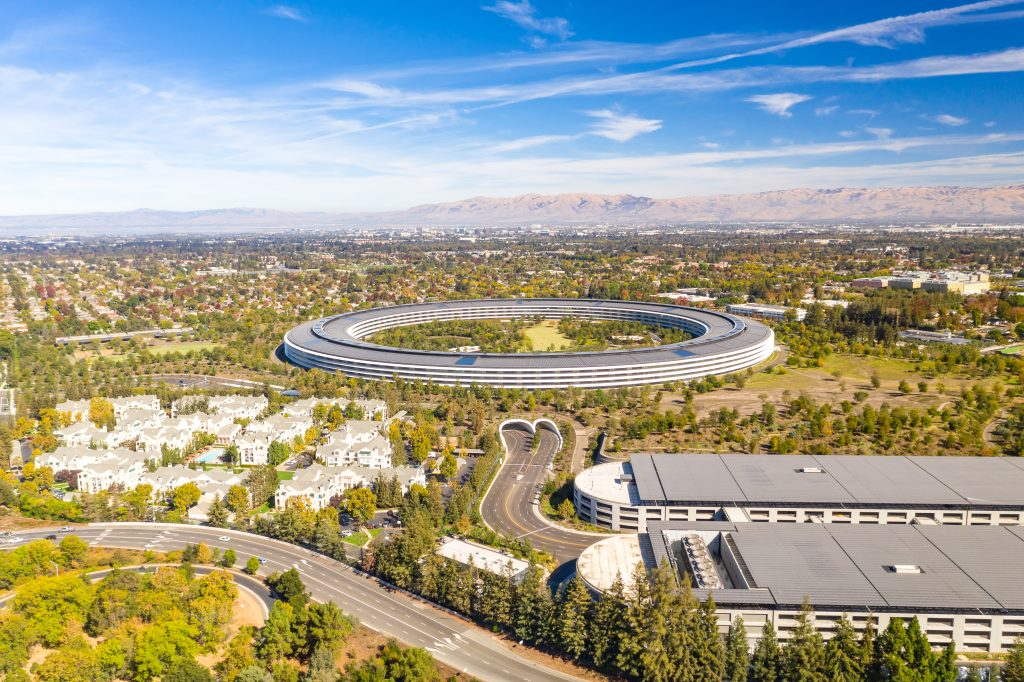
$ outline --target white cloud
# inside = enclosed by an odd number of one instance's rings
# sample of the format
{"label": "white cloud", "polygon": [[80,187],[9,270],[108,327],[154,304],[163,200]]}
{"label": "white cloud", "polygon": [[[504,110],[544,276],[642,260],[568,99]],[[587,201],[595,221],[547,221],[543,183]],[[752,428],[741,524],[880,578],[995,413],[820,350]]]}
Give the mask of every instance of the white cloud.
{"label": "white cloud", "polygon": [[495,145],[489,148],[489,152],[500,153],[523,150],[553,143],[578,139],[579,135],[538,135],[520,138]]}
{"label": "white cloud", "polygon": [[716,150],[720,148],[720,143],[713,142],[709,142],[701,142],[700,145],[704,148],[710,150]]}
{"label": "white cloud", "polygon": [[491,12],[511,21],[517,25],[529,31],[556,37],[564,41],[573,35],[567,19],[560,17],[538,17],[536,8],[532,6],[529,0],[521,0],[517,2],[510,0],[498,0],[494,5],[482,7],[486,11]]}
{"label": "white cloud", "polygon": [[786,118],[791,117],[792,113],[788,110],[794,106],[813,98],[811,96],[794,93],[776,93],[770,94],[753,95],[745,100],[756,104],[764,111]]}
{"label": "white cloud", "polygon": [[307,18],[297,7],[282,4],[278,4],[270,7],[264,10],[264,14],[275,17],[300,22],[308,22]]}
{"label": "white cloud", "polygon": [[852,130],[843,130],[839,132],[839,136],[845,139],[851,139],[857,136],[857,132]]}
{"label": "white cloud", "polygon": [[852,115],[862,115],[866,116],[871,119],[877,117],[881,112],[877,110],[869,109],[854,109],[847,112]]}
{"label": "white cloud", "polygon": [[662,127],[662,121],[653,119],[645,119],[635,116],[621,113],[607,109],[588,111],[586,115],[599,119],[590,129],[591,134],[620,142],[626,142],[639,135],[654,132]]}
{"label": "white cloud", "polygon": [[831,106],[819,107],[815,108],[814,112],[816,116],[821,117],[828,116],[838,111],[839,107],[836,105],[829,105]]}
{"label": "white cloud", "polygon": [[955,127],[963,125],[969,122],[969,119],[948,114],[939,114],[932,116],[928,116],[929,119],[946,126]]}
{"label": "white cloud", "polygon": [[866,131],[880,140],[886,140],[890,139],[894,131],[890,128],[876,127],[867,127]]}

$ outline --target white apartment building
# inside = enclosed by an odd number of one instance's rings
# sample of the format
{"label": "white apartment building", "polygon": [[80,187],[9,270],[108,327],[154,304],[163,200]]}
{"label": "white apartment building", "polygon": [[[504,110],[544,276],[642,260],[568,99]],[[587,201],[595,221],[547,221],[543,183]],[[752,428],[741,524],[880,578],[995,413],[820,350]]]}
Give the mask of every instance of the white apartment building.
{"label": "white apartment building", "polygon": [[261,465],[267,464],[270,443],[274,440],[272,434],[260,433],[246,433],[237,437],[235,444],[239,451],[240,464],[248,466]]}
{"label": "white apartment building", "polygon": [[317,448],[316,458],[327,466],[333,467],[353,465],[374,469],[390,468],[392,464],[392,448],[390,440],[381,434],[376,432],[368,441],[347,442],[342,439],[337,440],[329,439],[327,443]]}
{"label": "white apartment building", "polygon": [[70,421],[75,422],[83,421],[88,418],[90,402],[87,398],[82,400],[67,400],[57,404],[55,407],[56,412],[69,415]]}
{"label": "white apartment building", "polygon": [[315,464],[297,471],[292,480],[282,482],[275,494],[275,508],[284,509],[289,499],[304,497],[312,509],[318,510],[328,506],[334,497],[343,495],[345,491],[354,488],[371,486],[378,476],[398,476],[404,493],[413,484],[425,485],[425,474],[421,468],[405,467],[386,469],[370,469],[363,467],[331,467]]}

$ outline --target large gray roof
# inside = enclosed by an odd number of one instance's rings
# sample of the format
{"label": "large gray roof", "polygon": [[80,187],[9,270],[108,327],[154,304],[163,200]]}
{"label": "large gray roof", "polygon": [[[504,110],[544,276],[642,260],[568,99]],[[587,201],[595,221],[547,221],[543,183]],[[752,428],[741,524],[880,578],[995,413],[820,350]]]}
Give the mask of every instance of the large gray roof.
{"label": "large gray roof", "polygon": [[779,506],[796,504],[834,508],[876,506],[1023,507],[1024,500],[1024,462],[1009,458],[985,457],[752,455],[662,454],[649,455],[637,454],[630,461],[638,496],[644,504],[657,505]]}
{"label": "large gray roof", "polygon": [[[716,602],[722,605],[757,604],[796,607],[807,597],[816,609],[890,611],[1024,611],[1024,582],[1019,577],[1020,566],[1024,564],[1024,527],[961,526],[717,523],[651,522],[644,542],[650,544],[653,561],[661,561],[668,554],[665,531],[726,530],[754,582],[753,589],[696,590],[701,598],[713,593]],[[898,573],[891,570],[894,565],[919,566],[921,573]]]}

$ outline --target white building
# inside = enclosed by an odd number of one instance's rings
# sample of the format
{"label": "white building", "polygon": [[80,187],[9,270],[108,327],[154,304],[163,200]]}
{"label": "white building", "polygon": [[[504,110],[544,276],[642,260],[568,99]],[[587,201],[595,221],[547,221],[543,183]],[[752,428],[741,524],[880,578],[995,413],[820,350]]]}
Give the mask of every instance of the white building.
{"label": "white building", "polygon": [[370,469],[363,467],[331,467],[315,464],[297,471],[293,479],[282,482],[275,494],[275,508],[284,509],[289,499],[303,497],[315,511],[328,506],[334,497],[343,495],[345,491],[354,488],[371,486],[378,476],[388,477],[397,476],[405,493],[412,484],[425,484],[425,475],[422,469],[414,467],[404,467],[389,469]]}
{"label": "white building", "polygon": [[529,562],[517,558],[511,555],[486,546],[473,543],[452,537],[444,537],[436,551],[438,555],[466,566],[472,565],[476,568],[501,576],[509,576],[512,581],[519,583],[525,576],[529,569]]}
{"label": "white building", "polygon": [[56,474],[63,472],[77,472],[77,490],[93,494],[107,490],[116,485],[127,491],[137,486],[146,471],[147,455],[123,449],[110,449],[96,450],[79,447],[58,447],[54,452],[43,454],[35,458],[35,462],[38,467],[49,467]]}
{"label": "white building", "polygon": [[726,306],[726,311],[733,314],[766,319],[782,320],[786,319],[787,313],[791,313],[794,319],[800,321],[806,317],[806,311],[802,309],[775,305],[752,303],[745,303],[743,304],[731,304]]}
{"label": "white building", "polygon": [[317,449],[316,457],[328,466],[342,466],[354,464],[371,468],[389,468],[392,464],[392,449],[390,440],[383,434],[385,422],[353,420],[347,422],[338,430],[329,435],[326,443]]}
{"label": "white building", "polygon": [[73,447],[87,447],[110,448],[116,447],[131,439],[116,431],[109,432],[103,429],[98,428],[88,421],[79,421],[72,424],[56,432],[65,445]]}
{"label": "white building", "polygon": [[59,413],[68,414],[71,423],[82,421],[88,418],[90,402],[87,398],[82,400],[67,400],[57,404],[54,410]]}
{"label": "white building", "polygon": [[229,416],[234,419],[256,420],[268,408],[268,399],[264,396],[211,396],[208,400],[208,406],[211,412]]}
{"label": "white building", "polygon": [[116,419],[120,419],[127,411],[135,409],[150,410],[161,410],[160,402],[157,396],[153,395],[139,395],[114,398],[109,400],[113,407]]}
{"label": "white building", "polygon": [[275,439],[270,434],[260,433],[246,433],[237,437],[235,443],[239,451],[240,464],[248,466],[261,465],[267,464],[270,443]]}
{"label": "white building", "polygon": [[136,446],[140,451],[156,453],[160,453],[164,447],[181,452],[185,450],[191,442],[194,435],[191,431],[171,426],[163,426],[156,428],[143,430],[136,442]]}
{"label": "white building", "polygon": [[279,414],[260,421],[254,421],[247,426],[246,432],[256,434],[271,434],[275,440],[290,444],[295,438],[304,438],[306,433],[313,425],[311,417],[289,417]]}

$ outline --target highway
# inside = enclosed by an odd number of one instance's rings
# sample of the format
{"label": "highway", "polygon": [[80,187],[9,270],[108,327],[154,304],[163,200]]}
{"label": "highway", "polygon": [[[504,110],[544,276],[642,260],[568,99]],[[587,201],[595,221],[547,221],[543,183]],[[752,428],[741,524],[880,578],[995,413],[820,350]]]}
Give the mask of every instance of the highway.
{"label": "highway", "polygon": [[[252,555],[265,559],[261,569],[262,574],[296,568],[313,598],[319,601],[335,601],[346,613],[356,616],[363,625],[413,646],[423,647],[442,662],[486,682],[516,682],[527,681],[550,682],[580,679],[545,667],[518,655],[493,636],[462,619],[386,586],[376,579],[355,571],[346,565],[297,546],[238,531],[186,525],[137,523],[103,523],[75,528],[74,533],[94,546],[117,547],[169,551],[200,542],[225,550],[232,547],[238,555],[238,565],[243,565]],[[45,538],[52,528],[15,533],[26,540]]]}
{"label": "highway", "polygon": [[[558,445],[556,435],[545,429],[539,429],[534,437],[524,428],[516,423],[503,428],[501,435],[506,445],[506,458],[481,505],[481,513],[486,523],[495,530],[508,536],[529,540],[535,548],[551,553],[562,564],[575,561],[581,552],[606,535],[569,530],[552,524],[540,517],[533,504],[548,474],[548,466],[556,453]],[[530,453],[533,437],[539,438],[536,452]]]}

